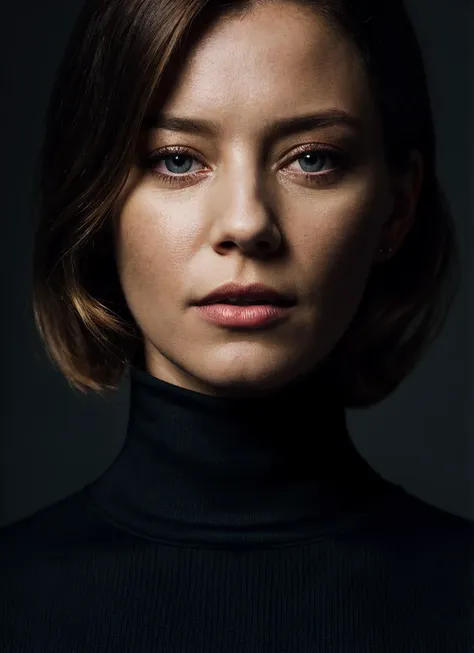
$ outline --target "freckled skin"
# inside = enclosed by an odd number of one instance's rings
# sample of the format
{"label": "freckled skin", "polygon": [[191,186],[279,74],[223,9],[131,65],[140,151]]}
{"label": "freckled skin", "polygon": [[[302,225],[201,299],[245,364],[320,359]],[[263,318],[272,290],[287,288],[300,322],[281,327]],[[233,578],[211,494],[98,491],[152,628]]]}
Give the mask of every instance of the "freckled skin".
{"label": "freckled skin", "polygon": [[[342,337],[358,307],[372,264],[380,258],[379,247],[398,247],[411,226],[419,185],[420,163],[409,170],[398,202],[394,203],[394,191],[384,158],[380,125],[364,72],[349,41],[329,34],[321,17],[315,11],[286,4],[266,4],[242,18],[228,17],[211,28],[190,55],[162,111],[174,115],[214,121],[222,131],[215,137],[157,129],[147,135],[145,150],[178,145],[194,150],[173,167],[173,159],[161,160],[157,168],[162,174],[173,176],[201,170],[199,179],[169,186],[150,170],[132,167],[115,224],[118,269],[125,297],[143,335],[146,364],[150,374],[179,386],[211,395],[249,394],[268,391],[287,384],[322,361]],[[229,280],[244,283],[261,282],[296,295],[297,303],[286,320],[275,327],[243,332],[233,331],[204,322],[188,304]],[[361,130],[353,132],[342,125],[313,129],[264,144],[263,129],[278,119],[324,111],[333,108],[346,111],[361,121]],[[292,153],[304,144],[326,145],[352,152],[348,168],[315,184],[305,179],[304,172],[326,173],[335,169],[331,159],[304,160]]]}

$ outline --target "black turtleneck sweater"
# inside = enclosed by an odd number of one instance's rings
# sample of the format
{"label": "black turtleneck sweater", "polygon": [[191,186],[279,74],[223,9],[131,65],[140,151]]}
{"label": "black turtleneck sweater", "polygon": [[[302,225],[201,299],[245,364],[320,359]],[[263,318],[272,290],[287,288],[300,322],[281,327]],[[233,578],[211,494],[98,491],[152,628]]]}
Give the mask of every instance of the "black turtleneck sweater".
{"label": "black turtleneck sweater", "polygon": [[203,395],[158,380],[137,365],[131,368],[131,402],[127,435],[119,455],[98,479],[74,494],[0,530],[0,653],[470,653],[474,652],[474,523],[429,505],[379,476],[355,450],[346,428],[345,411],[312,376],[265,398],[226,398]]}

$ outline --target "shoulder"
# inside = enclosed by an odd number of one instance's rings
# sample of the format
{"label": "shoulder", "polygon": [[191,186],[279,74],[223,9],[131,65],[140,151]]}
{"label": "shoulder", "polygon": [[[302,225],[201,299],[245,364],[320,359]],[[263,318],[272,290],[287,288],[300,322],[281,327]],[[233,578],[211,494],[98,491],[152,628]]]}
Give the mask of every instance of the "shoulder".
{"label": "shoulder", "polygon": [[91,523],[91,516],[89,516],[84,498],[83,490],[78,491],[42,508],[27,516],[6,525],[0,527],[0,563],[5,560],[24,559],[26,555],[31,559],[46,552],[50,554],[73,543],[76,539],[80,537]]}
{"label": "shoulder", "polygon": [[451,561],[455,566],[463,564],[474,567],[474,519],[455,514],[429,503],[398,486],[396,491],[378,503],[371,517],[368,527],[371,539],[389,549],[393,548],[399,555],[402,551],[406,556],[416,558],[421,562],[439,560]]}

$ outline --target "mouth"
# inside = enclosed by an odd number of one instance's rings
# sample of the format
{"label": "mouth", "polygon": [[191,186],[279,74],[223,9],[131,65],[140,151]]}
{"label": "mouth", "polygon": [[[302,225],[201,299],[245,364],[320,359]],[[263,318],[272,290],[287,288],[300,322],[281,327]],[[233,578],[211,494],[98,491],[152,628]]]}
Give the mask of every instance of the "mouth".
{"label": "mouth", "polygon": [[235,305],[265,305],[290,306],[296,303],[294,295],[289,293],[270,288],[261,284],[253,284],[244,286],[233,283],[222,285],[195,303],[199,305],[228,304]]}
{"label": "mouth", "polygon": [[236,298],[218,299],[198,304],[203,306],[207,305],[224,304],[236,306],[257,306],[259,305],[289,307],[296,303],[288,299],[274,300],[270,300],[262,298],[254,299],[247,298],[241,297],[243,298]]}
{"label": "mouth", "polygon": [[253,301],[250,303],[243,303],[245,300],[234,300],[230,301],[218,300],[211,303],[202,304],[195,307],[199,316],[207,322],[219,327],[237,329],[261,329],[276,326],[289,317],[293,305],[278,305],[274,303],[260,303],[265,300]]}

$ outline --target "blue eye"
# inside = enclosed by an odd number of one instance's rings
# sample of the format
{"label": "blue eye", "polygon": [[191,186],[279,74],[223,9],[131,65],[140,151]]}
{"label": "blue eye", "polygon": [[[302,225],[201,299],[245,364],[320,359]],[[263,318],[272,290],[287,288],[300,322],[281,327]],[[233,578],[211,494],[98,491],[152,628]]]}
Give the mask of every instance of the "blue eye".
{"label": "blue eye", "polygon": [[[328,183],[330,178],[341,174],[347,165],[343,152],[329,146],[313,145],[302,146],[297,154],[288,163],[286,167],[297,162],[300,168],[300,173],[289,167],[289,175],[302,177],[310,183],[319,184]],[[206,171],[201,168],[191,172],[192,162],[202,163],[190,149],[180,146],[159,149],[148,154],[145,161],[145,167],[161,180],[172,185],[177,185],[191,182]],[[325,161],[332,161],[333,165],[328,171],[321,170],[324,166]],[[161,162],[165,162],[166,172],[156,170]]]}
{"label": "blue eye", "polygon": [[[178,168],[183,167],[183,165],[179,160],[187,159],[189,160],[194,158],[183,154],[174,154],[168,156],[160,157],[164,162],[172,160],[171,167],[175,166]],[[189,173],[189,168],[184,170],[180,169],[176,170],[171,170],[169,171],[178,174]],[[172,161],[177,160],[179,161]]]}
{"label": "blue eye", "polygon": [[[330,158],[327,153],[323,154],[317,151],[310,152],[306,152],[303,156],[299,156],[295,161],[304,161],[304,165],[314,166],[317,168],[321,166],[316,165],[322,161],[320,160],[328,159]],[[303,172],[314,173],[320,172],[320,168],[315,170],[313,169],[311,170],[303,170]],[[308,157],[316,160],[316,162],[309,160],[308,161]]]}

